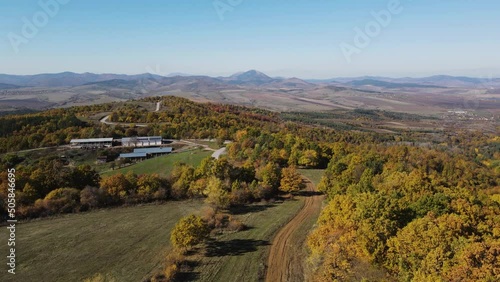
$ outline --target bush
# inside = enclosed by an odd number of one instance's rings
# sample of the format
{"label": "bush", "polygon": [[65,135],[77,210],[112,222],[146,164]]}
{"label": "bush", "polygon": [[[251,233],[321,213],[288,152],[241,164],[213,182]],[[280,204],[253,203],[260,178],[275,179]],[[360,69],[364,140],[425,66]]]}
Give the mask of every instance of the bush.
{"label": "bush", "polygon": [[153,193],[153,200],[163,200],[167,199],[168,195],[167,189],[162,188],[157,191]]}
{"label": "bush", "polygon": [[101,180],[100,185],[103,190],[112,197],[115,201],[119,201],[125,199],[130,193],[134,191],[135,185],[130,181],[132,177],[127,177],[122,174],[116,174]]}
{"label": "bush", "polygon": [[137,196],[144,201],[148,201],[154,198],[155,193],[159,191],[164,185],[164,180],[157,174],[143,174],[138,177],[137,184]]}
{"label": "bush", "polygon": [[166,265],[163,272],[165,282],[166,281],[175,281],[175,279],[182,265],[185,261],[185,256],[183,256],[180,252],[176,251],[169,253],[166,257],[165,261]]}
{"label": "bush", "polygon": [[252,201],[252,193],[247,189],[239,189],[237,190],[233,190],[230,195],[230,202],[231,206],[236,206],[246,204]]}
{"label": "bush", "polygon": [[231,231],[237,231],[235,232],[243,231],[246,227],[244,223],[243,225],[243,222],[235,218],[231,217],[229,217],[229,222],[227,228],[227,229]]}
{"label": "bush", "polygon": [[171,265],[167,265],[164,270],[164,277],[165,281],[175,281],[175,278],[179,271],[179,267],[177,265],[173,264]]}
{"label": "bush", "polygon": [[44,200],[44,204],[46,208],[49,213],[67,213],[77,211],[79,206],[80,194],[80,190],[72,188],[60,188],[52,191],[46,196]]}
{"label": "bush", "polygon": [[226,214],[218,213],[214,216],[215,229],[216,228],[223,228],[227,226],[228,221],[228,217]]}
{"label": "bush", "polygon": [[17,215],[21,218],[33,218],[46,216],[46,209],[44,204],[44,200],[38,198],[32,206],[19,206],[17,210]]}
{"label": "bush", "polygon": [[83,209],[92,209],[100,207],[105,205],[108,199],[108,194],[102,189],[94,187],[85,187],[80,193],[80,202],[82,205]]}
{"label": "bush", "polygon": [[116,282],[117,280],[113,277],[108,274],[109,275],[104,275],[100,273],[97,274],[90,278],[83,280],[85,282]]}
{"label": "bush", "polygon": [[216,210],[211,207],[206,207],[202,209],[202,217],[205,222],[206,222],[207,226],[211,229],[215,228],[215,220]]}

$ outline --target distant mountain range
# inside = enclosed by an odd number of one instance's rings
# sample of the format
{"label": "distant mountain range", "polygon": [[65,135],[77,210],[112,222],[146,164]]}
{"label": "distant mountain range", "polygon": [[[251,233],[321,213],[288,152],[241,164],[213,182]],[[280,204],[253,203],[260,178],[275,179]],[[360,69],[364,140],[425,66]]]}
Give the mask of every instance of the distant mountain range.
{"label": "distant mountain range", "polygon": [[396,78],[367,76],[363,77],[337,78],[318,80],[314,79],[304,80],[297,78],[273,78],[261,72],[254,70],[242,72],[226,77],[195,76],[181,73],[174,73],[167,76],[162,76],[148,73],[135,75],[115,74],[104,74],[63,72],[54,74],[16,75],[0,74],[0,89],[14,89],[24,87],[71,87],[87,85],[133,87],[138,84],[143,85],[153,83],[165,86],[177,84],[192,90],[198,86],[202,89],[206,86],[216,87],[221,86],[261,87],[274,88],[298,88],[305,89],[313,87],[318,84],[330,84],[351,87],[377,87],[390,89],[399,88],[469,87],[500,87],[500,78],[488,79],[442,75],[419,78]]}
{"label": "distant mountain range", "polygon": [[20,88],[20,86],[9,84],[4,83],[0,83],[0,89],[15,89]]}
{"label": "distant mountain range", "polygon": [[350,110],[360,108],[417,113],[426,110],[437,114],[466,107],[473,102],[478,109],[497,113],[500,108],[500,79],[492,79],[486,80],[478,78],[446,76],[436,76],[421,78],[398,78],[374,77],[334,78],[326,80],[305,80],[298,78],[271,77],[255,69],[225,77],[215,77],[177,73],[165,76],[147,73],[139,75],[78,73],[67,72],[54,74],[20,75],[0,75],[0,113],[86,105],[133,100],[151,96],[178,96],[201,102],[208,102],[241,105],[280,111],[322,111],[335,109]]}
{"label": "distant mountain range", "polygon": [[500,87],[500,78],[478,78],[459,76],[437,75],[428,77],[416,78],[407,77],[401,78],[380,77],[374,76],[352,77],[344,77],[321,80],[308,80],[306,81],[317,83],[337,83],[358,86],[364,86],[368,85],[385,87],[387,88],[410,87],[468,87],[479,87],[483,86],[486,87],[490,86],[495,87]]}

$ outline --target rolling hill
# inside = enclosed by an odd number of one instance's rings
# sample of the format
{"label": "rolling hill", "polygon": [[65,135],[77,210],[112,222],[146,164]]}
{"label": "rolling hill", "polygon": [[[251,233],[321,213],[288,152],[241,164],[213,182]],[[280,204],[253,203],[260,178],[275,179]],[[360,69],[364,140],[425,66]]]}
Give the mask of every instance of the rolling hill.
{"label": "rolling hill", "polygon": [[469,100],[474,100],[474,110],[498,111],[500,107],[500,79],[487,79],[447,76],[443,75],[421,78],[356,77],[352,78],[335,78],[327,80],[303,80],[299,78],[291,78],[271,77],[254,69],[226,77],[194,76],[176,73],[172,76],[161,76],[147,73],[139,75],[78,73],[67,72],[55,74],[21,75],[10,75],[0,74],[0,109],[8,110],[22,107],[37,110],[55,107],[65,107],[77,105],[86,105],[156,96],[174,95],[202,102],[210,102],[259,107],[279,111],[317,111],[337,109],[374,109],[425,114],[440,114],[459,108],[469,107]]}

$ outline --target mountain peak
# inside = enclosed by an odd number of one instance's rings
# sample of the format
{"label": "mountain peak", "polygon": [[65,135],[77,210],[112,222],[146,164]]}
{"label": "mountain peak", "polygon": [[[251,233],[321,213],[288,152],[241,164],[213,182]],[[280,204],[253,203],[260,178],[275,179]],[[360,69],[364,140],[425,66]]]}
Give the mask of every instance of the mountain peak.
{"label": "mountain peak", "polygon": [[274,79],[261,72],[255,70],[251,70],[241,73],[237,73],[228,78],[231,83],[238,84],[248,84],[259,85],[267,83],[274,81]]}
{"label": "mountain peak", "polygon": [[231,77],[248,76],[254,76],[270,78],[270,77],[263,73],[259,71],[253,69],[243,72],[239,72],[232,75]]}

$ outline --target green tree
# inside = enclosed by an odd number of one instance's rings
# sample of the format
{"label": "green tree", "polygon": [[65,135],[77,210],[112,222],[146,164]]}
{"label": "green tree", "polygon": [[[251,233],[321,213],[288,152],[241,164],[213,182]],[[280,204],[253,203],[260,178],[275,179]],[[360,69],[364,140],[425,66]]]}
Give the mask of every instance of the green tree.
{"label": "green tree", "polygon": [[79,205],[80,195],[80,190],[73,188],[60,188],[52,191],[44,198],[44,203],[48,211],[54,213],[63,213],[72,212],[76,210]]}
{"label": "green tree", "polygon": [[201,217],[195,215],[191,215],[180,219],[172,231],[170,239],[173,246],[177,248],[188,248],[202,242],[204,240],[208,237],[210,231],[207,225]]}
{"label": "green tree", "polygon": [[300,190],[305,187],[304,186],[301,176],[298,172],[295,167],[287,167],[289,168],[284,168],[282,171],[282,177],[280,183],[280,190],[284,192],[295,192]]}
{"label": "green tree", "polygon": [[138,177],[137,184],[137,195],[147,200],[147,199],[151,199],[155,193],[161,189],[162,184],[162,180],[158,174],[143,174]]}
{"label": "green tree", "polygon": [[122,174],[117,174],[112,176],[102,179],[100,183],[100,187],[116,200],[123,199],[128,196],[133,188],[131,184],[127,178]]}
{"label": "green tree", "polygon": [[278,166],[272,163],[268,163],[263,167],[259,168],[256,173],[256,176],[259,181],[259,184],[267,188],[276,189],[279,187],[280,181],[280,170]]}
{"label": "green tree", "polygon": [[299,158],[298,163],[300,166],[304,166],[309,168],[314,167],[316,167],[318,164],[318,155],[316,151],[314,150],[306,150],[301,154],[303,155]]}
{"label": "green tree", "polygon": [[188,191],[191,184],[195,178],[195,172],[194,168],[185,164],[177,164],[174,168],[171,174],[171,181],[172,185],[171,192],[172,197],[176,199],[180,199],[186,197]]}
{"label": "green tree", "polygon": [[100,176],[98,172],[93,169],[90,165],[80,165],[72,170],[69,176],[70,177],[69,186],[74,188],[81,189],[85,188],[87,186],[91,186],[93,187],[98,186],[100,180]]}
{"label": "green tree", "polygon": [[106,201],[109,196],[103,189],[94,187],[85,187],[80,193],[80,202],[84,209],[91,209],[99,207],[105,205]]}
{"label": "green tree", "polygon": [[229,192],[225,188],[223,182],[219,179],[215,177],[211,177],[208,181],[205,193],[207,197],[205,201],[209,204],[213,206],[218,209],[220,208],[223,209],[228,208],[230,203],[230,196]]}

